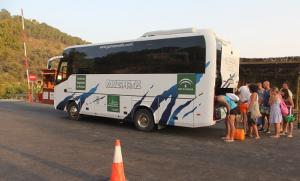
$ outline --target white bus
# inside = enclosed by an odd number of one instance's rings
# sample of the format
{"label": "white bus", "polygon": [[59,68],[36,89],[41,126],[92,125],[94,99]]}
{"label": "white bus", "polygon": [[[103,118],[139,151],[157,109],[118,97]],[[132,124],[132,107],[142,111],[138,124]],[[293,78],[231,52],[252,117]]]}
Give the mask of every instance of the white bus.
{"label": "white bus", "polygon": [[236,49],[233,49],[230,43],[220,38],[211,30],[200,30],[192,28],[174,30],[149,32],[134,40],[100,44],[92,44],[68,47],[64,51],[58,66],[58,73],[54,93],[54,108],[68,112],[69,119],[78,120],[82,114],[120,119],[133,121],[136,128],[143,131],[150,131],[159,126],[169,125],[195,128],[214,125],[214,94],[223,94],[227,92],[232,92],[237,87],[239,71],[239,55]]}

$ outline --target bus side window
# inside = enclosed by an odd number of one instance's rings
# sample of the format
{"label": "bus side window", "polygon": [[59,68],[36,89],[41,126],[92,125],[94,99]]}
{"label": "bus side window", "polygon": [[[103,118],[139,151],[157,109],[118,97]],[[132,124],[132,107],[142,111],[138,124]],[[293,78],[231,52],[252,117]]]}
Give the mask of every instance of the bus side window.
{"label": "bus side window", "polygon": [[67,78],[67,66],[63,66],[62,69],[62,73],[61,71],[62,75],[62,81],[65,81]]}
{"label": "bus side window", "polygon": [[216,56],[217,60],[216,58],[216,73],[215,88],[218,89],[221,87],[222,83],[221,67],[222,53],[222,43],[219,41],[217,41],[217,45]]}
{"label": "bus side window", "polygon": [[57,75],[57,79],[56,84],[58,84],[64,81],[68,78],[67,69],[67,62],[61,62],[59,66],[59,70],[58,68],[59,71]]}

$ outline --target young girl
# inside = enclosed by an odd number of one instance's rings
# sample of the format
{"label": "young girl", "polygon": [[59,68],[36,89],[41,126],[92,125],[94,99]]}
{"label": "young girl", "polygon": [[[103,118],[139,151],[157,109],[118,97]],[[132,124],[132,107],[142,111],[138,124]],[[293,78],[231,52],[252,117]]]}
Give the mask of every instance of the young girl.
{"label": "young girl", "polygon": [[[289,96],[288,89],[283,89],[281,91],[282,93],[282,97],[289,110],[289,114],[292,114],[292,109],[294,106],[293,99]],[[287,115],[285,118],[284,116],[283,123],[283,128],[284,134],[288,134],[288,137],[291,138],[293,137],[292,133],[293,129],[293,122],[289,122],[289,124],[286,119],[287,119]]]}
{"label": "young girl", "polygon": [[271,137],[275,138],[279,138],[280,136],[280,124],[282,121],[282,115],[280,107],[281,96],[280,95],[279,89],[276,87],[274,87],[271,91],[269,103],[270,105],[270,120],[271,124],[274,124],[275,130],[275,135]]}
{"label": "young girl", "polygon": [[254,132],[257,140],[258,139],[260,138],[258,131],[257,124],[257,119],[261,116],[259,108],[258,97],[258,86],[254,84],[250,84],[249,87],[250,93],[251,93],[249,106],[248,113],[248,118],[249,132],[249,136],[252,137],[252,134],[254,130]]}

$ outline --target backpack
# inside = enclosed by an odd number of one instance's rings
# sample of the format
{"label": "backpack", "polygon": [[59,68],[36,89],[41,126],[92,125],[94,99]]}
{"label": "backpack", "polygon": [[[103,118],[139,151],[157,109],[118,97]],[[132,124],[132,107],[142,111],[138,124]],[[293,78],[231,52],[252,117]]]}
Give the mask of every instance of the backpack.
{"label": "backpack", "polygon": [[283,116],[287,116],[289,113],[289,111],[283,99],[281,97],[280,102],[280,106],[281,112]]}

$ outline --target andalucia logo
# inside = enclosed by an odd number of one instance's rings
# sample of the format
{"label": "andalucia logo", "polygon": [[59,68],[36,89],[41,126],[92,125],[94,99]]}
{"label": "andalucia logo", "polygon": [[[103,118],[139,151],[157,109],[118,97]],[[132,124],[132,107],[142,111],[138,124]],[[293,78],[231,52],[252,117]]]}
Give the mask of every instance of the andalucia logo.
{"label": "andalucia logo", "polygon": [[177,77],[177,86],[178,94],[183,94],[194,95],[195,93],[195,74],[178,74]]}

